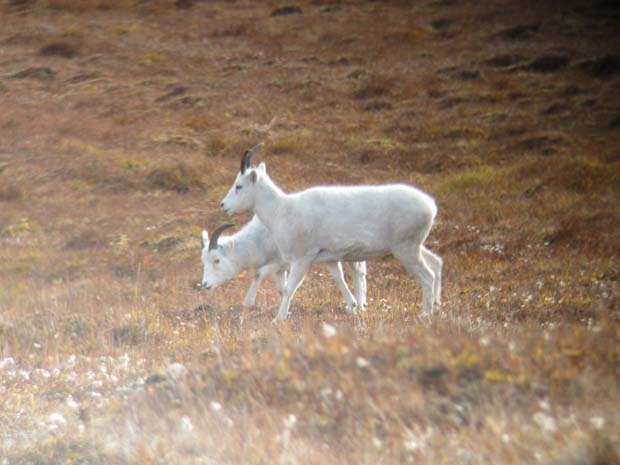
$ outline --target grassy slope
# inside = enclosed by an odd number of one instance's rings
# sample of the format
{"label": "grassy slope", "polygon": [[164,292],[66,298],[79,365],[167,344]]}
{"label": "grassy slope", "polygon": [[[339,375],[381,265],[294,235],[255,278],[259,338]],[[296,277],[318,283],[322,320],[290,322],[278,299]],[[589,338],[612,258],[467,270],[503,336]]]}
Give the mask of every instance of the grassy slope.
{"label": "grassy slope", "polygon": [[[19,6],[0,2],[0,342],[0,455],[6,463],[337,463],[618,463],[620,422],[616,407],[620,359],[618,235],[620,158],[619,46],[609,39],[620,18],[611,2],[483,2],[303,2],[300,15],[270,16],[278,4],[270,2],[194,2],[154,2],[47,0]],[[239,308],[248,280],[245,276],[210,294],[197,293],[199,230],[226,221],[217,205],[232,182],[241,152],[261,139],[267,143],[262,155],[274,177],[288,191],[319,183],[411,182],[436,195],[441,211],[429,245],[445,258],[444,305],[431,321],[419,319],[420,290],[395,262],[387,260],[369,264],[369,311],[358,318],[345,315],[339,295],[320,266],[311,273],[296,296],[291,321],[274,329],[270,324],[278,299],[272,286],[260,291],[257,309]]]}

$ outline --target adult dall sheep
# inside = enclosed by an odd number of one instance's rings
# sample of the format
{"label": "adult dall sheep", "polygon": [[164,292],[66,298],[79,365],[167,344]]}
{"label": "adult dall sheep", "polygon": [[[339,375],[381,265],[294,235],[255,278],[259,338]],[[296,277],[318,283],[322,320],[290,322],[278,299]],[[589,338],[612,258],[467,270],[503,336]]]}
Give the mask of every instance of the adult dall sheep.
{"label": "adult dall sheep", "polygon": [[[240,230],[231,236],[220,236],[222,232],[234,225],[230,224],[217,227],[210,238],[207,231],[202,230],[202,257],[203,268],[202,289],[214,289],[243,271],[250,269],[255,270],[254,277],[243,302],[246,307],[254,304],[258,289],[262,281],[267,277],[273,276],[279,291],[282,295],[285,289],[287,265],[282,259],[269,231],[256,216]],[[345,299],[348,313],[355,313],[358,306],[363,309],[366,305],[366,262],[346,263],[346,267],[352,276],[355,296],[352,295],[344,279],[342,265],[338,262],[330,262],[328,268]]]}
{"label": "adult dall sheep", "polygon": [[245,152],[242,158],[240,170],[233,185],[221,203],[222,209],[229,215],[252,210],[270,232],[284,262],[289,264],[290,272],[275,321],[287,319],[291,300],[311,264],[318,262],[361,261],[392,255],[400,261],[410,273],[421,281],[423,293],[423,310],[425,314],[432,313],[434,303],[440,303],[442,259],[423,246],[438,212],[434,199],[417,188],[402,184],[371,186],[321,186],[290,194],[283,192],[268,176],[264,162],[257,167],[250,167],[251,158],[262,143]]}

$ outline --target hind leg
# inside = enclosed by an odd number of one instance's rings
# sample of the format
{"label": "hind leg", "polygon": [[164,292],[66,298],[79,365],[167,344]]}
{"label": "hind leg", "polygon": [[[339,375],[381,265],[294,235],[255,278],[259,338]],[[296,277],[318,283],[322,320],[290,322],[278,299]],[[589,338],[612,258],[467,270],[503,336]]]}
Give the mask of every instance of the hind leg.
{"label": "hind leg", "polygon": [[356,314],[357,301],[350,291],[344,279],[342,264],[339,262],[331,262],[327,264],[328,268],[333,278],[337,284],[341,293],[345,299],[347,306],[347,313],[352,314]]}
{"label": "hind leg", "polygon": [[439,305],[441,302],[442,274],[443,260],[439,256],[428,249],[424,245],[421,248],[423,258],[434,274],[435,277],[433,285],[434,303]]}
{"label": "hind leg", "polygon": [[287,278],[287,274],[286,270],[282,269],[278,269],[273,276],[276,286],[277,289],[281,297],[284,293],[286,288]]}
{"label": "hind leg", "polygon": [[405,267],[409,272],[419,280],[422,286],[423,296],[423,313],[426,315],[432,314],[434,302],[434,292],[433,287],[435,279],[435,275],[423,258],[421,245],[417,243],[406,242],[398,245],[392,251],[394,255]]}
{"label": "hind leg", "polygon": [[362,311],[365,311],[367,306],[367,282],[366,278],[367,272],[366,261],[361,261],[359,262],[344,262],[345,267],[352,277],[354,290],[355,299],[357,300],[358,305]]}

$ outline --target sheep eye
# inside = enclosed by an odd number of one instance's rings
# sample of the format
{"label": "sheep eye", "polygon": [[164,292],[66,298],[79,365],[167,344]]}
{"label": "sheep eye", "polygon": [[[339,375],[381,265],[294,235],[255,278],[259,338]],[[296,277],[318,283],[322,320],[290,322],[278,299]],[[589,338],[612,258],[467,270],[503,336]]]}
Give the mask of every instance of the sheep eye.
{"label": "sheep eye", "polygon": [[214,264],[219,264],[220,262],[219,258],[218,260],[217,258],[215,261],[214,259]]}

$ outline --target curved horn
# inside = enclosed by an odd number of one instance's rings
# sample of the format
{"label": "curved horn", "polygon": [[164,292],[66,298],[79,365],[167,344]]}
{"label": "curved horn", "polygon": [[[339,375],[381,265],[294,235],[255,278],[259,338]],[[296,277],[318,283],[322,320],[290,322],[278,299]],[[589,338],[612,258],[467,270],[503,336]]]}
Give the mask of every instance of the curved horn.
{"label": "curved horn", "polygon": [[245,172],[250,166],[251,157],[253,156],[260,147],[262,147],[263,143],[261,142],[245,152],[242,158],[240,170],[241,174],[244,174]]}
{"label": "curved horn", "polygon": [[225,230],[234,226],[233,224],[225,224],[220,226],[213,231],[212,236],[209,242],[208,250],[210,251],[218,247],[218,239],[221,233]]}

